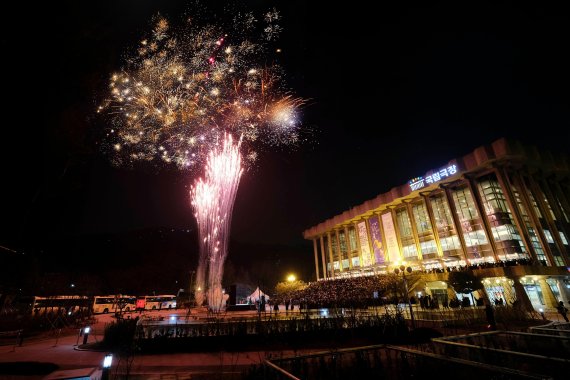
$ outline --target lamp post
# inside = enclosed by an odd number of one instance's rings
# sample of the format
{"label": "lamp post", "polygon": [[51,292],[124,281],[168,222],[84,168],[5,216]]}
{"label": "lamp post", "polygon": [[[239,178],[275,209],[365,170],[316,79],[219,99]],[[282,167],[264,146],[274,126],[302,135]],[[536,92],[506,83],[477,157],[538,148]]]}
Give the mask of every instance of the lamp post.
{"label": "lamp post", "polygon": [[90,332],[91,329],[90,326],[85,326],[83,330],[83,345],[87,344],[88,339]]}
{"label": "lamp post", "polygon": [[292,273],[287,276],[287,281],[289,285],[287,289],[286,296],[286,298],[284,302],[285,304],[285,310],[288,315],[289,308],[291,308],[292,313],[293,311],[293,304],[291,299],[290,296],[293,292],[296,287],[294,284],[297,279],[295,274]]}
{"label": "lamp post", "polygon": [[398,268],[394,268],[394,272],[397,276],[401,271],[402,273],[404,286],[405,288],[405,293],[406,301],[408,304],[410,312],[410,316],[411,320],[412,328],[415,329],[415,322],[412,305],[411,302],[409,295],[407,280],[406,276],[406,272],[410,273],[412,272],[412,268],[408,266],[407,268],[405,265],[402,265]]}
{"label": "lamp post", "polygon": [[195,270],[191,270],[193,271],[190,271],[190,278],[189,289],[188,298],[188,302],[191,302],[191,298],[189,297],[194,297],[195,290],[193,284],[193,280],[195,272]]}
{"label": "lamp post", "polygon": [[105,355],[103,362],[102,369],[102,375],[101,379],[104,380],[108,380],[109,378],[109,371],[112,364],[113,356],[110,352],[109,354]]}

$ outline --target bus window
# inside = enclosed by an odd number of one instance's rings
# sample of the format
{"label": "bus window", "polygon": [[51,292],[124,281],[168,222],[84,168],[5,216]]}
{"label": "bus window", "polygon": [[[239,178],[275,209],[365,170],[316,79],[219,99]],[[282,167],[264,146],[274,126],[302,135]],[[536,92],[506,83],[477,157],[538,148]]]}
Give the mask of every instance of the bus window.
{"label": "bus window", "polygon": [[73,315],[79,312],[87,314],[91,305],[91,298],[84,296],[57,296],[43,297],[37,296],[33,298],[32,315],[41,315],[51,313],[64,313],[68,315]]}
{"label": "bus window", "polygon": [[136,297],[132,296],[119,295],[115,296],[95,296],[93,304],[93,313],[97,314],[104,313],[124,311],[127,312],[134,311],[135,307]]}
{"label": "bus window", "polygon": [[157,295],[155,296],[145,296],[145,304],[144,308],[147,310],[175,309],[176,307],[176,295]]}

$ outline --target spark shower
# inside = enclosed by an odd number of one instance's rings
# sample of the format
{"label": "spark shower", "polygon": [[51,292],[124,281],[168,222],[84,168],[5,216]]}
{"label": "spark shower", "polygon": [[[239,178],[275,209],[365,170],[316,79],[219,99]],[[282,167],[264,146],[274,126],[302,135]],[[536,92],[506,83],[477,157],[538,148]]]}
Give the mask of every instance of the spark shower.
{"label": "spark shower", "polygon": [[[222,287],[223,266],[226,258],[231,224],[231,216],[240,178],[242,173],[240,147],[241,141],[234,145],[232,135],[225,137],[222,150],[214,150],[208,155],[204,179],[199,178],[191,190],[191,203],[195,211],[195,216],[198,222],[200,242],[200,253],[196,281],[195,299],[199,307],[203,302],[206,289],[209,306],[211,310],[218,311],[224,307]],[[207,289],[205,277],[206,267],[208,271]]]}

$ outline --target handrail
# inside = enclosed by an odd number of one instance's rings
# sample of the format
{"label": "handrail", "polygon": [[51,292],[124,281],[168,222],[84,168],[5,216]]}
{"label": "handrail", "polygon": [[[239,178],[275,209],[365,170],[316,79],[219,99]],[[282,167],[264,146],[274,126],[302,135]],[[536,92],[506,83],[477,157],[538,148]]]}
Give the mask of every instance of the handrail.
{"label": "handrail", "polygon": [[272,363],[268,360],[264,360],[264,364],[270,367],[290,379],[295,380],[301,380],[300,378],[296,377],[280,367]]}

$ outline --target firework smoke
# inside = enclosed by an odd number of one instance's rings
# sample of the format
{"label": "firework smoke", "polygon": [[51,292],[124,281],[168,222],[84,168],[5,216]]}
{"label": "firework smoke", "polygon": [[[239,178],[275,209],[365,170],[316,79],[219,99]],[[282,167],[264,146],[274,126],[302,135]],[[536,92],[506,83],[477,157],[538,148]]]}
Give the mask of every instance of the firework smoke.
{"label": "firework smoke", "polygon": [[[242,172],[240,148],[241,140],[235,145],[231,135],[226,135],[221,150],[215,149],[208,155],[204,179],[198,178],[191,190],[191,203],[194,209],[199,228],[200,248],[200,258],[197,273],[197,289],[195,299],[198,306],[202,305],[206,288],[209,307],[214,311],[219,311],[223,306],[223,294],[221,285],[223,274],[223,267],[227,255],[233,207]],[[205,279],[206,267],[208,268],[208,278],[207,289]]]}

